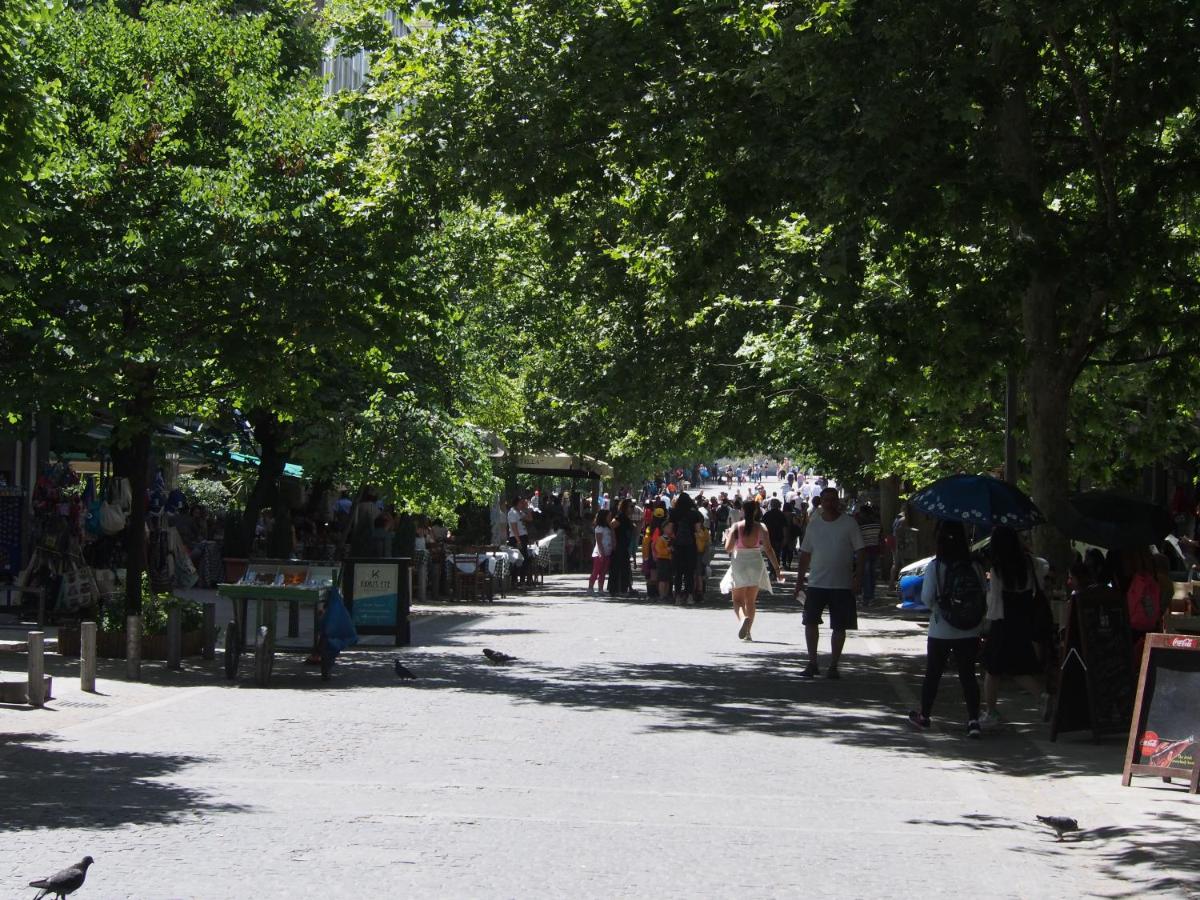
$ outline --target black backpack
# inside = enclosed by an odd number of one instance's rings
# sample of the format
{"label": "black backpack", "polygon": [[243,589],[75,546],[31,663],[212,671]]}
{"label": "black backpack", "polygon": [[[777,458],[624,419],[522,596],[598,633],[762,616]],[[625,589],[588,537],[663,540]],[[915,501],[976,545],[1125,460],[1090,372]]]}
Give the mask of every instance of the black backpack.
{"label": "black backpack", "polygon": [[987,600],[983,585],[973,564],[967,560],[940,565],[936,603],[940,616],[952,627],[962,630],[970,630],[979,626],[986,614]]}

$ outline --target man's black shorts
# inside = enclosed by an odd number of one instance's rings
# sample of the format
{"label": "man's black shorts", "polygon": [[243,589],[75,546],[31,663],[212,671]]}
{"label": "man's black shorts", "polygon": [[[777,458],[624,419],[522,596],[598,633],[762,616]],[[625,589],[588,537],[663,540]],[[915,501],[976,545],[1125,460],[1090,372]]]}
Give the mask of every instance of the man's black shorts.
{"label": "man's black shorts", "polygon": [[856,602],[853,592],[849,589],[838,589],[814,587],[808,587],[802,620],[804,625],[822,625],[822,614],[828,606],[830,618],[830,628],[835,631],[855,630],[857,626]]}

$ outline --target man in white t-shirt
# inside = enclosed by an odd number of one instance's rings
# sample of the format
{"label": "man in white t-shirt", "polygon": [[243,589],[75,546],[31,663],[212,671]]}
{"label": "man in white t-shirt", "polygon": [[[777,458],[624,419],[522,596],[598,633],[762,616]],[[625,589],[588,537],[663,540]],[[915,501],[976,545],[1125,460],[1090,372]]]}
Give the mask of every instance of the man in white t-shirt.
{"label": "man in white t-shirt", "polygon": [[820,513],[812,516],[805,531],[798,563],[796,595],[807,588],[803,617],[808,657],[808,664],[800,676],[810,678],[819,675],[817,651],[822,612],[828,607],[832,634],[830,663],[827,678],[839,679],[838,665],[845,641],[846,631],[857,628],[856,597],[860,589],[859,574],[862,570],[863,538],[857,521],[840,511],[840,498],[835,488],[825,488],[821,493]]}
{"label": "man in white t-shirt", "polygon": [[522,556],[522,564],[516,568],[516,576],[514,580],[521,584],[528,585],[531,579],[531,572],[528,545],[528,533],[527,524],[531,517],[527,509],[528,501],[523,497],[518,497],[513,502],[506,516],[508,536],[507,543],[511,546],[519,548]]}

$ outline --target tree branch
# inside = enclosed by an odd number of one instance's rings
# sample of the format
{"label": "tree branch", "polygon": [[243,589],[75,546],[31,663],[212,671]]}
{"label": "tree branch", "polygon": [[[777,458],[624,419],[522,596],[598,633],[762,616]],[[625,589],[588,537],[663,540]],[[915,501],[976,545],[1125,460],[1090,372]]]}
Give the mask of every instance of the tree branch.
{"label": "tree branch", "polygon": [[1101,188],[1106,221],[1111,232],[1115,235],[1119,225],[1118,202],[1114,179],[1095,120],[1090,96],[1081,72],[1069,55],[1064,43],[1056,30],[1047,24],[1046,30],[1075,99],[1078,111],[1092,154]]}
{"label": "tree branch", "polygon": [[1087,361],[1087,365],[1102,366],[1119,366],[1134,365],[1187,355],[1194,353],[1194,348],[1187,344],[1182,344],[1173,348],[1138,357],[1132,357],[1101,359],[1093,358]]}
{"label": "tree branch", "polygon": [[1078,314],[1068,343],[1064,361],[1067,370],[1077,376],[1094,348],[1093,339],[1098,329],[1103,323],[1104,312],[1109,303],[1110,295],[1106,287],[1093,287],[1087,302]]}
{"label": "tree branch", "polygon": [[1120,54],[1120,43],[1116,29],[1114,27],[1112,40],[1108,92],[1108,97],[1103,120],[1100,127],[1102,134],[1108,134],[1115,110],[1117,99],[1117,93],[1116,88],[1119,70]]}

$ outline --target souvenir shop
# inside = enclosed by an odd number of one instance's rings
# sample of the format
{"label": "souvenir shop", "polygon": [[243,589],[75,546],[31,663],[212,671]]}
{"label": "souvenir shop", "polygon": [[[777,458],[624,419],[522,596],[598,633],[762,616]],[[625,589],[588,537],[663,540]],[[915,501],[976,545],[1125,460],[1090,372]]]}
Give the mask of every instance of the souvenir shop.
{"label": "souvenir shop", "polygon": [[[0,612],[25,622],[55,623],[97,616],[103,603],[122,603],[128,535],[126,527],[133,502],[128,479],[114,476],[107,459],[86,467],[99,470],[80,475],[70,461],[53,456],[39,460],[19,443],[10,455],[0,445]],[[181,491],[169,489],[163,472],[159,470],[145,499],[147,514],[147,576],[151,592],[161,593],[198,584],[197,561],[207,569],[220,569],[219,549],[200,547],[199,559],[182,541],[174,523],[184,504]],[[31,487],[17,480],[23,472],[36,471]],[[26,465],[3,465],[13,459]],[[203,559],[206,548],[211,560]]]}

